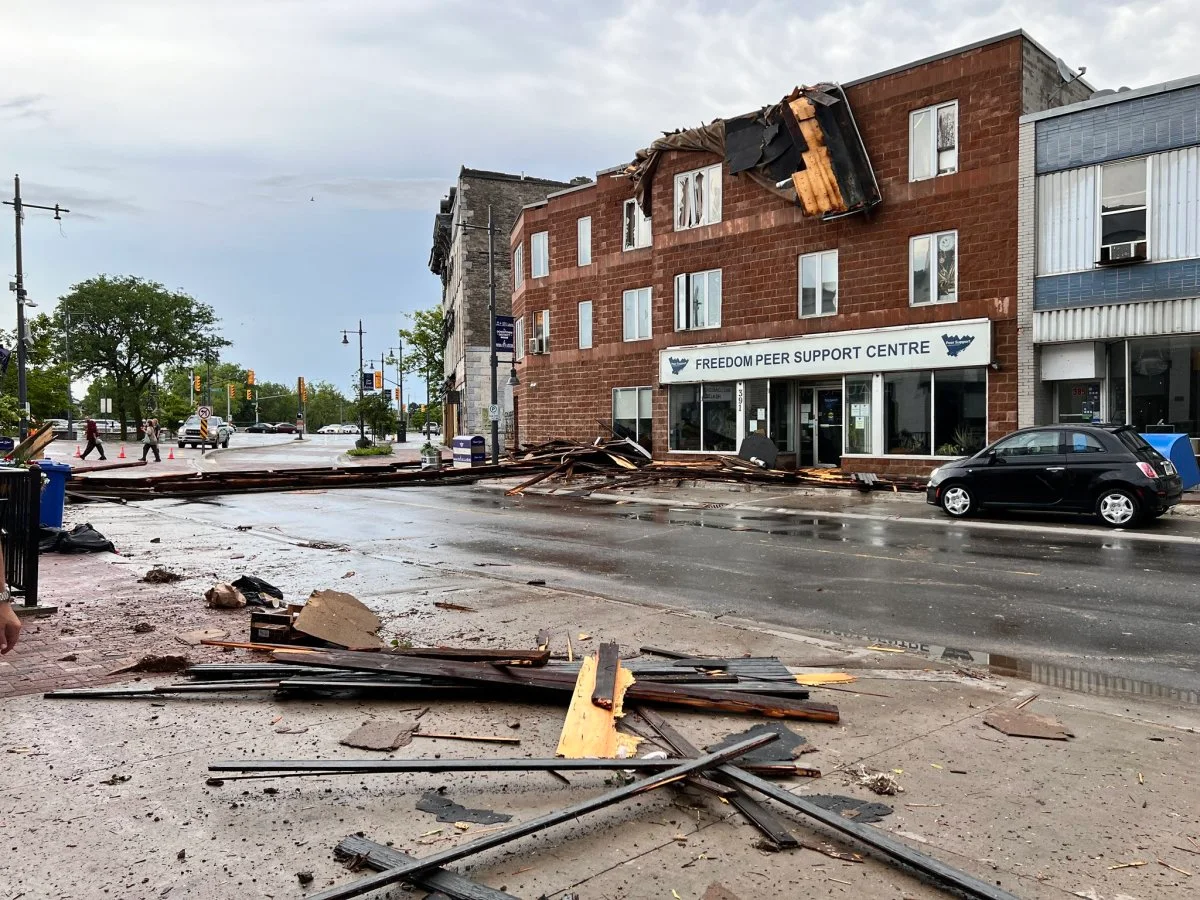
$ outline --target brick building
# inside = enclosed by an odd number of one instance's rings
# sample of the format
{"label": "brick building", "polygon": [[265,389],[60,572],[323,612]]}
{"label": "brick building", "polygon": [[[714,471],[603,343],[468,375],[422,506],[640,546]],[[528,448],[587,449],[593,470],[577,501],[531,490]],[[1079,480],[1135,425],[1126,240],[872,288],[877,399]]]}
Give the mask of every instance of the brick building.
{"label": "brick building", "polygon": [[[487,220],[490,205],[495,236],[494,259],[497,315],[510,315],[512,294],[511,259],[507,238],[524,205],[545,199],[550,192],[567,187],[567,183],[462,167],[457,181],[441,204],[435,219],[429,267],[442,280],[445,338],[444,373],[432,373],[431,397],[443,396],[443,429],[447,442],[456,434],[490,434],[488,410],[490,403],[490,335]],[[507,352],[499,354],[500,407],[511,413],[511,389],[506,386],[513,355]],[[507,426],[510,416],[500,420]],[[464,229],[461,224],[476,226]]]}
{"label": "brick building", "polygon": [[1023,117],[1020,128],[1022,264],[1018,303],[1021,327],[1021,424],[1103,421],[1133,424],[1141,432],[1187,433],[1200,456],[1200,75],[1136,90],[1104,91],[1089,100]]}
{"label": "brick building", "polygon": [[[811,162],[787,185],[770,166],[730,175],[733,158],[747,149],[767,160],[773,113],[768,113],[761,149],[735,140],[747,117],[725,120],[714,145],[713,130],[675,136],[645,180],[649,217],[642,217],[626,167],[600,172],[595,182],[554,193],[523,210],[512,232],[509,251],[520,268],[511,305],[517,321],[516,439],[526,443],[553,437],[594,438],[599,420],[640,441],[656,456],[736,451],[742,439],[757,432],[778,446],[781,466],[827,464],[883,473],[927,473],[937,457],[961,455],[1017,426],[1017,129],[1020,116],[1088,96],[1091,88],[1022,32],[1013,32],[842,85],[825,85],[794,95],[784,118],[806,160],[825,143],[833,160],[824,173]],[[858,134],[868,162],[865,177],[836,164]],[[798,109],[804,105],[817,119],[841,108],[843,125],[814,130]]]}

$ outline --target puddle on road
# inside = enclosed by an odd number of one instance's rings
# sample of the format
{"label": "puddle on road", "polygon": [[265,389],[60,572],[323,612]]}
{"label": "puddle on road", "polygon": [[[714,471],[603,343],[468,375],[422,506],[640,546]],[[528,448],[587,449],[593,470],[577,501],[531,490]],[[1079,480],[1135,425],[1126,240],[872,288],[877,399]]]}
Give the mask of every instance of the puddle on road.
{"label": "puddle on road", "polygon": [[1141,697],[1200,706],[1200,689],[1185,689],[1148,681],[1110,675],[1078,667],[1033,661],[1011,656],[888,638],[871,638],[861,635],[825,630],[821,633],[903,650],[912,655],[922,656],[931,660],[979,669],[998,677],[1016,678],[1064,690],[1106,697]]}

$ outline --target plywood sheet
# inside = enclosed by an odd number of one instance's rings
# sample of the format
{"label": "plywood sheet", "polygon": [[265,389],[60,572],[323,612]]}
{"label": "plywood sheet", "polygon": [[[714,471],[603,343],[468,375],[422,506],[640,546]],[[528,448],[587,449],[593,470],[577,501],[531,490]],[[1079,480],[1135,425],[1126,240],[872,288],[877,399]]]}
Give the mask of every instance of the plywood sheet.
{"label": "plywood sheet", "polygon": [[616,719],[623,715],[623,701],[625,693],[634,682],[634,675],[621,665],[618,669],[612,709],[605,709],[592,704],[592,698],[596,685],[597,655],[590,655],[583,659],[555,755],[566,758],[628,758],[635,755],[640,738],[616,731]]}
{"label": "plywood sheet", "polygon": [[382,649],[383,644],[375,634],[382,624],[379,617],[352,595],[338,591],[327,590],[312,592],[294,624],[296,630],[329,643],[352,650]]}
{"label": "plywood sheet", "polygon": [[1063,724],[1053,717],[1031,713],[1016,708],[999,708],[991,711],[984,716],[983,720],[985,724],[1002,732],[1007,735],[1052,740],[1066,740],[1075,737]]}

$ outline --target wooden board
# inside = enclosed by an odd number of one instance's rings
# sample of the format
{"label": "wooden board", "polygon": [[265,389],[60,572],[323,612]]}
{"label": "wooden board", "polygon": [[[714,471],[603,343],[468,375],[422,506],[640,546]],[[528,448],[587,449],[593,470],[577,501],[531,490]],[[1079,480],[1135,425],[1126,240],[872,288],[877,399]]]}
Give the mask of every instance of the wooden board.
{"label": "wooden board", "polygon": [[614,642],[607,642],[600,645],[598,652],[598,657],[595,689],[592,695],[592,703],[599,707],[612,710],[617,690],[617,677],[621,668],[618,644]]}
{"label": "wooden board", "polygon": [[593,654],[583,659],[555,755],[567,758],[626,758],[635,756],[641,738],[619,732],[616,727],[616,719],[623,715],[623,697],[634,681],[632,673],[618,665],[612,709],[604,709],[593,704],[592,699],[596,686],[597,658]]}
{"label": "wooden board", "polygon": [[1075,736],[1061,723],[1052,717],[1026,712],[1022,710],[1007,707],[990,711],[982,718],[985,724],[1007,735],[1052,740],[1067,740]]}
{"label": "wooden board", "polygon": [[379,617],[352,595],[337,591],[313,591],[295,622],[295,630],[335,645],[353,650],[382,648],[383,644],[375,634],[382,624]]}

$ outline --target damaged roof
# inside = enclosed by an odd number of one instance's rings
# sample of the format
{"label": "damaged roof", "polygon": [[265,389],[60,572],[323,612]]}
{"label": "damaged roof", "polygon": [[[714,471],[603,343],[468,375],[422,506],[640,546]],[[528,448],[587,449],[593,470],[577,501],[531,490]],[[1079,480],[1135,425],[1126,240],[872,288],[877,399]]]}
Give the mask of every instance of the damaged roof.
{"label": "damaged roof", "polygon": [[636,154],[634,162],[622,170],[634,182],[635,196],[644,212],[650,210],[653,177],[663,152],[674,150],[708,152],[723,157],[731,174],[744,174],[770,192],[800,205],[806,215],[828,217],[865,211],[881,202],[881,193],[845,93],[839,85],[826,83],[811,87],[798,87],[774,106],[730,119],[719,119],[701,127],[667,134]]}

